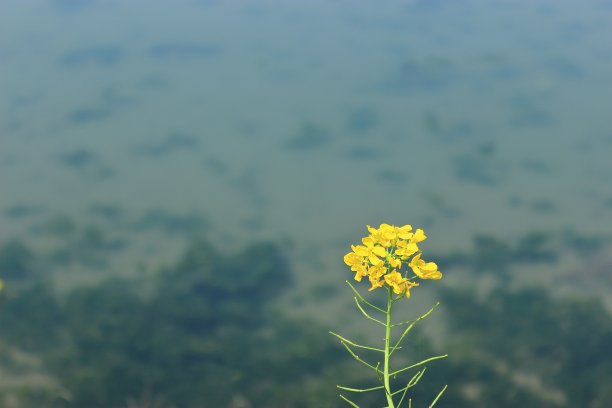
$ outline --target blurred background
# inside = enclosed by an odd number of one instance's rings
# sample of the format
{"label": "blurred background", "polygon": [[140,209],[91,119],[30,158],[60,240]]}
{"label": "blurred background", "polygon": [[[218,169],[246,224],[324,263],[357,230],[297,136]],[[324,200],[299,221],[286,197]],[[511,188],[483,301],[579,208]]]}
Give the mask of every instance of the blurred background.
{"label": "blurred background", "polygon": [[[0,307],[0,406],[5,407],[125,407],[318,408],[347,406],[338,398],[336,386],[373,387],[376,381],[328,333],[329,329],[374,346],[382,336],[360,314],[344,281],[353,277],[341,259],[366,233],[365,224],[408,224],[425,229],[424,259],[436,261],[445,275],[443,281],[423,283],[397,310],[398,318],[415,318],[439,300],[442,306],[416,329],[402,353],[407,363],[441,352],[451,357],[431,363],[412,397],[415,406],[427,406],[444,384],[450,385],[437,407],[612,407],[612,251],[612,124],[612,2],[608,0],[402,0],[221,1],[3,0],[0,4],[0,277],[6,283]],[[381,406],[383,395],[357,395],[360,406]]]}

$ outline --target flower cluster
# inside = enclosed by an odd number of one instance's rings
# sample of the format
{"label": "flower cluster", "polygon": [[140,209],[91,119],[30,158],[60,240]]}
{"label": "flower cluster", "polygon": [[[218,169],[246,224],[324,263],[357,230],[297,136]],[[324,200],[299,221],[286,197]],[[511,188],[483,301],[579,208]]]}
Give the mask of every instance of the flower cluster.
{"label": "flower cluster", "polygon": [[[368,225],[369,236],[362,238],[363,245],[351,245],[352,251],[344,256],[344,261],[355,274],[354,279],[358,281],[367,276],[371,284],[370,291],[386,285],[391,288],[395,294],[410,297],[410,288],[420,285],[413,280],[416,278],[437,280],[442,278],[442,274],[434,262],[426,262],[422,259],[418,244],[427,238],[422,229],[418,229],[413,232],[411,224],[399,227],[387,224],[381,224],[378,229]],[[408,271],[402,272],[402,266],[407,263],[415,276],[408,277]]]}

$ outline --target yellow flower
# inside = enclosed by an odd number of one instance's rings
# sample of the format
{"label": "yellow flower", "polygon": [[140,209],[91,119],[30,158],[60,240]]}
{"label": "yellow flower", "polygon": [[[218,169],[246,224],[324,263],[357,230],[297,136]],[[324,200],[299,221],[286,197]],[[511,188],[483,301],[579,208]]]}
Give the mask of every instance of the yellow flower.
{"label": "yellow flower", "polygon": [[392,227],[387,224],[381,224],[378,229],[372,227],[367,224],[367,228],[370,234],[370,238],[375,242],[381,245],[386,248],[392,245],[393,236],[390,235],[390,231],[392,231]]}
{"label": "yellow flower", "polygon": [[385,247],[389,247],[394,245],[398,239],[402,239],[406,240],[411,238],[413,234],[411,233],[412,227],[411,225],[405,225],[401,227],[398,227],[384,223],[380,225],[378,229],[372,227],[368,225],[367,228],[370,233],[370,235],[376,242]]}
{"label": "yellow flower", "polygon": [[377,265],[383,261],[378,257],[385,257],[387,253],[385,249],[381,246],[376,245],[375,240],[371,237],[366,237],[361,239],[364,245],[358,245],[352,248],[357,255],[364,257],[367,257],[372,265]]}
{"label": "yellow flower", "polygon": [[[351,270],[356,271],[355,267],[365,264],[366,262],[365,258],[356,254],[355,252],[350,252],[344,256],[344,260],[345,264],[351,267]],[[355,248],[353,245],[353,249]]]}
{"label": "yellow flower", "polygon": [[424,279],[429,279],[438,280],[442,278],[442,273],[438,269],[437,265],[433,262],[426,262],[421,259],[421,254],[419,253],[412,258],[409,265],[413,271],[419,278]]}
{"label": "yellow flower", "polygon": [[384,275],[387,273],[387,269],[384,264],[385,263],[379,263],[378,265],[370,267],[368,271],[368,275],[375,278],[375,279],[379,279]]}
{"label": "yellow flower", "polygon": [[2,292],[4,290],[5,286],[4,282],[1,278],[0,281],[0,292]]}
{"label": "yellow flower", "polygon": [[[352,271],[356,272],[354,279],[359,282],[363,278],[361,277],[367,276],[367,266],[368,268],[367,258],[358,255],[354,252],[350,252],[344,256],[344,263],[350,266]],[[355,250],[355,245],[351,247]]]}
{"label": "yellow flower", "polygon": [[410,294],[410,289],[413,287],[419,286],[419,284],[415,282],[413,282],[409,280],[405,280],[404,283],[405,290],[405,294],[407,298],[410,298],[411,292]]}
{"label": "yellow flower", "polygon": [[364,267],[356,269],[355,272],[354,280],[360,282],[362,278],[363,277],[368,275],[367,270],[367,269],[364,265]]}
{"label": "yellow flower", "polygon": [[410,225],[405,225],[401,227],[396,227],[396,229],[397,237],[404,240],[411,239],[413,236],[412,230],[412,226]]}
{"label": "yellow flower", "polygon": [[384,276],[387,271],[387,269],[382,262],[377,265],[372,267],[368,271],[368,277],[370,282],[372,286],[369,291],[373,290],[384,285],[384,279],[380,279]]}
{"label": "yellow flower", "polygon": [[389,256],[388,262],[391,267],[394,268],[398,269],[401,268],[402,263],[400,259],[391,256],[390,258]]}
{"label": "yellow flower", "polygon": [[392,271],[392,272],[386,275],[385,275],[384,279],[387,284],[393,288],[395,293],[398,294],[402,294],[403,292],[403,287],[404,279],[400,273],[395,270]]}
{"label": "yellow flower", "polygon": [[418,252],[419,249],[416,243],[401,240],[397,242],[397,247],[395,251],[395,254],[399,256],[403,259],[406,259],[415,253]]}
{"label": "yellow flower", "polygon": [[422,229],[417,229],[411,238],[410,241],[416,244],[416,243],[424,241],[427,237]]}
{"label": "yellow flower", "polygon": [[393,288],[394,293],[400,295],[405,294],[408,299],[410,296],[410,289],[413,287],[418,286],[418,283],[415,283],[403,278],[401,274],[396,271],[394,271],[389,274],[385,275],[385,281],[389,286]]}
{"label": "yellow flower", "polygon": [[382,287],[383,287],[384,283],[384,280],[377,280],[370,278],[370,281],[372,285],[368,290],[369,291],[371,291],[377,288]]}

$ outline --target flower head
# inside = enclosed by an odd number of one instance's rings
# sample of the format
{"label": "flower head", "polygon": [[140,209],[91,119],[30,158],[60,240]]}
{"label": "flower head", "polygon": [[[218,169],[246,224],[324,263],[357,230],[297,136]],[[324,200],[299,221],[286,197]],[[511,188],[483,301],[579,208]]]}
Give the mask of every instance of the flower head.
{"label": "flower head", "polygon": [[[351,245],[352,251],[344,256],[344,261],[355,274],[354,279],[359,282],[366,276],[371,284],[370,291],[382,287],[386,287],[392,290],[394,294],[410,297],[410,289],[419,285],[413,278],[438,280],[442,278],[442,274],[434,262],[426,262],[421,259],[421,254],[418,244],[424,241],[427,237],[422,229],[412,230],[412,225],[406,225],[399,227],[388,224],[382,224],[377,228],[367,225],[368,235],[362,239],[362,245]],[[412,278],[407,278],[407,272],[402,273],[402,268],[405,260],[414,274]]]}

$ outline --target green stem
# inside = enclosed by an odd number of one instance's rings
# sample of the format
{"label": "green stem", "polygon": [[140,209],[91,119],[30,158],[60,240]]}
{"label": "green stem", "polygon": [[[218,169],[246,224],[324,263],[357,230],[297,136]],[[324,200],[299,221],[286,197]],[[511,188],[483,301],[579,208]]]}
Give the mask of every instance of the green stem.
{"label": "green stem", "polygon": [[385,391],[387,400],[387,408],[395,408],[390,387],[389,374],[390,341],[391,335],[391,317],[393,304],[392,291],[391,286],[388,289],[388,305],[386,313],[386,332],[385,337],[384,360],[383,374]]}

